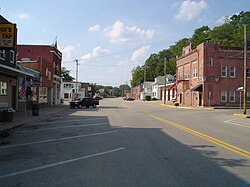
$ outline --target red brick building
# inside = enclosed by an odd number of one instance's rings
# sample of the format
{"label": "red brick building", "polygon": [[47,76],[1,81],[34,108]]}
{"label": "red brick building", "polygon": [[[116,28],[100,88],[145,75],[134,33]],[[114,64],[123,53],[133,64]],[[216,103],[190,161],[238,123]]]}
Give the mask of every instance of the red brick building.
{"label": "red brick building", "polygon": [[61,71],[61,67],[62,53],[58,50],[56,45],[18,45],[17,50],[18,54],[17,59],[20,64],[24,66],[34,70],[39,71],[42,78],[42,85],[39,89],[39,99],[38,97],[39,103],[45,103],[49,105],[60,104],[60,97]]}
{"label": "red brick building", "polygon": [[[240,92],[237,91],[238,88],[243,86],[243,73],[244,53],[243,48],[223,46],[210,43],[203,43],[198,45],[196,49],[192,50],[190,45],[184,48],[182,56],[178,58],[176,63],[177,87],[177,101],[180,105],[197,106],[234,106],[239,105]],[[250,104],[250,59],[248,56],[247,63],[247,103]],[[243,93],[241,93],[241,98],[243,98]]]}

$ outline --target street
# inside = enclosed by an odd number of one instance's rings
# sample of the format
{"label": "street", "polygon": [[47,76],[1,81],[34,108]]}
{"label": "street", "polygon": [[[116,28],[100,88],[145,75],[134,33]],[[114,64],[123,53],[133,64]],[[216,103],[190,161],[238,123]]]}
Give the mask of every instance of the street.
{"label": "street", "polygon": [[240,118],[233,116],[235,110],[225,110],[185,109],[163,106],[158,102],[125,101],[119,98],[101,100],[97,108],[70,109],[69,105],[65,113],[59,113],[52,117],[34,124],[27,124],[15,130],[10,137],[0,139],[0,186],[106,186],[169,186],[174,187],[227,186],[250,186],[250,118]]}

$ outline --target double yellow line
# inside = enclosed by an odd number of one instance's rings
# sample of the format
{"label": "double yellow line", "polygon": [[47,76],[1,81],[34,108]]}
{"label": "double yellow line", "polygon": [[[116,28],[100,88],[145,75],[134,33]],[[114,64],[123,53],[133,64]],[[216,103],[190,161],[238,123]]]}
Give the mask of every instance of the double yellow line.
{"label": "double yellow line", "polygon": [[213,137],[207,135],[191,129],[178,124],[168,120],[154,115],[149,115],[153,118],[168,124],[186,132],[187,132],[201,138],[213,143],[230,151],[238,154],[249,159],[250,159],[250,152],[246,150],[240,148],[228,143]]}

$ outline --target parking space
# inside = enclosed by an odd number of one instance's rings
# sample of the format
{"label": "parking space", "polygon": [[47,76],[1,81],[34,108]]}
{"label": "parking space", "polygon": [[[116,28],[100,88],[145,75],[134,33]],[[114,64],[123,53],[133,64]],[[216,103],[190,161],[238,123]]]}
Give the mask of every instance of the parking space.
{"label": "parking space", "polygon": [[[79,162],[88,159],[116,153],[126,149],[114,139],[119,139],[119,130],[113,129],[110,125],[109,118],[96,110],[94,114],[88,115],[88,111],[77,109],[62,116],[58,116],[35,124],[31,124],[19,129],[10,137],[1,142],[0,149],[0,161],[1,165],[0,176],[0,186],[4,186],[5,182],[15,185],[23,182],[18,180],[21,174],[24,178],[28,178],[37,174],[37,172],[43,172],[51,168]],[[13,178],[15,178],[15,182],[13,182]]]}

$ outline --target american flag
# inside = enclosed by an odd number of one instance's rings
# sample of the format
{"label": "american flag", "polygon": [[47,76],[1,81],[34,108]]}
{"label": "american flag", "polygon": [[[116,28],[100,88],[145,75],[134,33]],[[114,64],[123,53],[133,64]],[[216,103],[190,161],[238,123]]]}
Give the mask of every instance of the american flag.
{"label": "american flag", "polygon": [[21,89],[20,88],[19,96],[20,98],[24,98],[26,95],[26,80],[25,79],[27,78],[24,77],[22,82]]}

